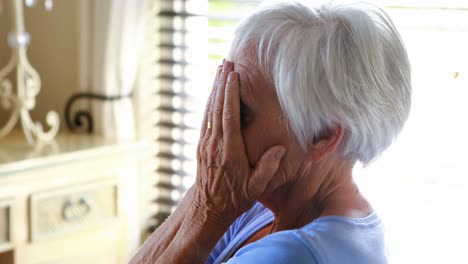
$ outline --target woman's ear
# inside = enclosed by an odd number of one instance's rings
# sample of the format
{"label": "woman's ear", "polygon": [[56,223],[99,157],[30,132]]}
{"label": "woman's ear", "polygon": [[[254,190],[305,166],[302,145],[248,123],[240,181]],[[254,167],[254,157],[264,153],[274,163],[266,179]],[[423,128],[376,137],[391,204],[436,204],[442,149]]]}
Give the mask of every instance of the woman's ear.
{"label": "woman's ear", "polygon": [[318,137],[312,143],[309,148],[309,156],[313,161],[318,162],[327,156],[335,151],[343,139],[344,135],[344,128],[341,126],[337,126],[329,129]]}

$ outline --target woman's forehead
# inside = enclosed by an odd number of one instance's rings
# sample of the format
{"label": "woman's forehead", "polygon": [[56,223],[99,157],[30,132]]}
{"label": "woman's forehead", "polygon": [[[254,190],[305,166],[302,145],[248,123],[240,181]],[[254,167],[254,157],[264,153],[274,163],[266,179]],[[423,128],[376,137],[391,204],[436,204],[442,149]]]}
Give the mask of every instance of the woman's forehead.
{"label": "woman's forehead", "polygon": [[263,99],[267,99],[276,94],[275,89],[272,89],[272,87],[257,67],[253,66],[254,64],[244,60],[234,61],[234,71],[238,72],[240,77],[240,94],[242,99],[247,103],[260,103]]}
{"label": "woman's forehead", "polygon": [[233,60],[234,66],[234,70],[242,75],[241,77],[243,77],[247,78],[249,82],[259,82],[264,80],[263,76],[257,64],[259,64],[253,61],[253,58],[251,54],[243,52],[238,56],[236,56]]}
{"label": "woman's forehead", "polygon": [[251,67],[252,64],[242,60],[238,60],[240,61],[234,61],[234,71],[238,72],[240,77],[240,84],[241,94],[244,93],[251,95],[255,93],[254,88],[260,85],[260,83],[258,83],[258,76],[256,76],[258,71],[252,66]]}

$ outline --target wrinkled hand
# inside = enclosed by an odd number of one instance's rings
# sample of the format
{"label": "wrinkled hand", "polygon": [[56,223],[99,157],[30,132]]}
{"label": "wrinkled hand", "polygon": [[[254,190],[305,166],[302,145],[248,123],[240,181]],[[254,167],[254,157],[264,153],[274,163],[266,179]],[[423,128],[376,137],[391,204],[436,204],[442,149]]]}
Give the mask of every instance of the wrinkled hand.
{"label": "wrinkled hand", "polygon": [[219,66],[212,92],[208,101],[202,126],[202,130],[197,150],[197,160],[198,164],[196,184],[195,204],[197,204],[197,210],[202,210],[206,217],[213,218],[213,221],[233,221],[243,213],[248,210],[265,190],[269,182],[278,169],[281,160],[286,150],[283,146],[273,146],[265,152],[253,169],[249,165],[241,132],[239,78],[238,73],[234,72],[232,62],[225,61],[223,66]]}

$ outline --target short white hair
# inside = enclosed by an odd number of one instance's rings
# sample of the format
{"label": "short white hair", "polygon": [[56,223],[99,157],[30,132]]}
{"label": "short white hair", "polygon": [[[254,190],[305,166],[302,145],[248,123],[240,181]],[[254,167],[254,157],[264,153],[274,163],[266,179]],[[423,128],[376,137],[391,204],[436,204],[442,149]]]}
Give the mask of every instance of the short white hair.
{"label": "short white hair", "polygon": [[345,136],[338,149],[345,158],[361,162],[366,165],[375,158],[390,145],[401,130],[409,115],[411,100],[411,87],[410,66],[404,45],[398,32],[387,13],[380,7],[371,4],[360,2],[345,4],[333,1],[316,6],[309,6],[299,3],[276,4],[262,9],[251,15],[238,26],[230,51],[231,60],[253,47],[255,55],[253,61],[263,75],[274,84],[282,108],[291,128],[304,151],[322,131],[326,131],[339,125],[345,129]]}

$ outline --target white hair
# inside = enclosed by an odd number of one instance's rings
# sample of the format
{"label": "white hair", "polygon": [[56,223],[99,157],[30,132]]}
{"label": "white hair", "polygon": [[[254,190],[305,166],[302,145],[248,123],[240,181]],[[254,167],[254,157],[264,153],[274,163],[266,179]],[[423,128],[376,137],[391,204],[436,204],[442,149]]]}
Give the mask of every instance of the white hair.
{"label": "white hair", "polygon": [[408,117],[411,103],[411,89],[410,64],[401,38],[390,18],[382,8],[367,3],[357,2],[350,4],[340,4],[336,2],[328,2],[318,6],[310,7],[300,3],[276,4],[260,10],[253,14],[238,26],[231,48],[230,57],[234,58],[254,47],[253,62],[263,75],[274,84],[282,108],[292,130],[305,152],[309,145],[322,132],[341,125],[345,130],[345,136],[339,147],[342,156],[355,161],[361,161],[365,166],[389,146],[400,131]]}

